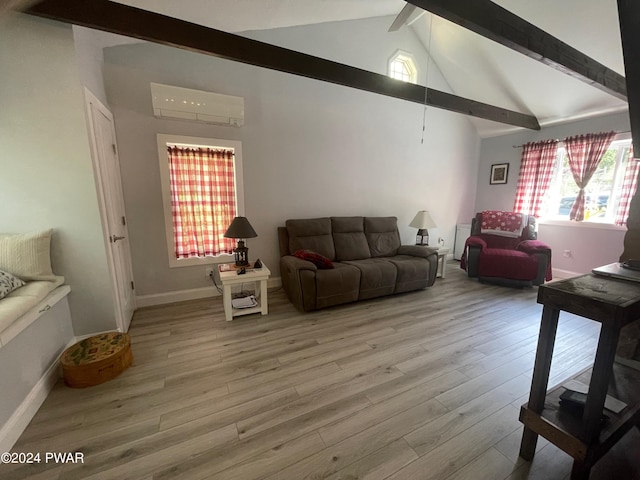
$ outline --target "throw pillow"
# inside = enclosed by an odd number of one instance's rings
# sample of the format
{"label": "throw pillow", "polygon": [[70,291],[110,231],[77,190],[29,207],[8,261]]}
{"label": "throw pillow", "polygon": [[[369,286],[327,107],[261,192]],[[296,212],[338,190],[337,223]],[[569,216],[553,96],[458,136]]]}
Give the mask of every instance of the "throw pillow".
{"label": "throw pillow", "polygon": [[0,270],[0,299],[4,298],[10,293],[15,290],[27,284],[22,280],[7,272]]}
{"label": "throw pillow", "polygon": [[12,274],[24,280],[53,280],[55,277],[52,271],[50,257],[50,242],[52,233],[51,229],[42,232],[23,234],[0,234],[0,269],[12,272]]}
{"label": "throw pillow", "polygon": [[309,250],[296,250],[292,255],[298,258],[312,262],[318,269],[330,269],[334,268],[332,261],[328,258],[316,253]]}

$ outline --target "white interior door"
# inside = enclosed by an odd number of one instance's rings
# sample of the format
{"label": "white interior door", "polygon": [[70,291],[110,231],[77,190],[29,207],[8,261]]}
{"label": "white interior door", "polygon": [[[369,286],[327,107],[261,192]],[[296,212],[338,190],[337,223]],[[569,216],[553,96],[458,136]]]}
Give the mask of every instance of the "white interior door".
{"label": "white interior door", "polygon": [[90,139],[100,207],[107,254],[115,298],[118,329],[124,333],[128,330],[135,307],[135,293],[130,249],[122,185],[113,118],[111,112],[89,91],[85,88],[85,101],[89,121]]}

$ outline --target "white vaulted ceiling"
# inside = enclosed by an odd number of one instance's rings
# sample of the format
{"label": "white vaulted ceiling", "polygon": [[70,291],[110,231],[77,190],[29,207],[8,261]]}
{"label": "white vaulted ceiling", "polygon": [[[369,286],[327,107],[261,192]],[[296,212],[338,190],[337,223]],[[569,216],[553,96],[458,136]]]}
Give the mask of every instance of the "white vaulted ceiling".
{"label": "white vaulted ceiling", "polygon": [[[438,17],[425,14],[409,26],[429,51],[432,58],[443,74],[453,93],[460,96],[536,116],[542,126],[626,110],[627,103],[571,77]],[[242,32],[384,16],[389,16],[389,24],[406,3],[401,0],[117,0],[123,3],[229,32]],[[493,0],[498,4],[624,76],[624,69],[617,12],[616,0]],[[515,127],[475,118],[470,119],[482,137],[494,136],[513,131]]]}

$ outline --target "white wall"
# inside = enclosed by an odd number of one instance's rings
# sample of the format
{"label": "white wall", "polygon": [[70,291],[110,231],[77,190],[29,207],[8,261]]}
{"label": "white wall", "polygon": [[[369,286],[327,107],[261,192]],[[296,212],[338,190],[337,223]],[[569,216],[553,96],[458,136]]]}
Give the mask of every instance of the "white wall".
{"label": "white wall", "polygon": [[83,27],[73,25],[72,28],[76,58],[77,70],[80,81],[86,87],[105,105],[107,105],[107,100],[103,77],[103,55],[104,39],[97,31]]}
{"label": "white wall", "polygon": [[115,329],[114,311],[98,208],[83,105],[83,90],[78,74],[71,26],[18,14],[3,18],[0,29],[0,143],[2,150],[0,157],[0,232],[29,232],[53,227],[55,231],[52,242],[52,262],[54,272],[64,276],[71,289],[69,299],[75,335]]}
{"label": "white wall", "polygon": [[[477,191],[475,212],[490,209],[509,210],[513,208],[522,152],[521,148],[512,147],[534,141],[549,139],[561,139],[578,134],[613,130],[618,132],[629,131],[629,118],[627,113],[621,113],[544,128],[540,131],[524,131],[514,134],[484,139],[481,145]],[[605,227],[601,225],[590,226],[586,223],[579,225],[560,224],[556,221],[552,224],[540,225],[538,238],[551,246],[553,250],[553,267],[562,275],[568,273],[588,273],[592,268],[617,261],[622,252],[625,228],[614,226]],[[508,183],[504,185],[489,185],[490,166],[497,163],[509,163]],[[564,256],[564,250],[571,250],[570,256]]]}
{"label": "white wall", "polygon": [[[285,219],[337,215],[397,215],[403,241],[414,243],[415,231],[407,226],[418,210],[429,209],[440,228],[432,234],[443,236],[449,246],[453,244],[455,223],[472,215],[479,139],[465,116],[428,108],[424,145],[421,141],[423,106],[335,85],[157,45],[130,45],[105,49],[105,83],[109,102],[115,116],[137,291],[140,296],[209,286],[202,267],[168,268],[155,134],[164,133],[242,140],[243,151],[246,213],[259,236],[248,241],[251,258],[260,257],[279,276],[276,227],[284,224]],[[336,23],[252,33],[255,37],[319,55],[324,47],[332,58],[347,63],[356,56],[370,69],[385,74],[388,58],[399,48],[417,53],[419,62],[421,45],[411,32],[398,36],[387,34],[388,18]],[[155,119],[152,114],[149,81],[245,97],[245,127],[237,128]],[[433,88],[448,88],[434,67],[429,74]]]}

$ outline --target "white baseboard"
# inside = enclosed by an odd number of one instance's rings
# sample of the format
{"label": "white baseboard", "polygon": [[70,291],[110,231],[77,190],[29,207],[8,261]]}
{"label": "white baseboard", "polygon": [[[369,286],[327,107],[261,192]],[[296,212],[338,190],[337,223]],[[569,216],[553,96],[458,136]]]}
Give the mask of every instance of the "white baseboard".
{"label": "white baseboard", "polygon": [[565,270],[560,269],[552,268],[552,271],[554,279],[563,279],[570,278],[582,275],[582,273]]}
{"label": "white baseboard", "polygon": [[112,333],[115,331],[113,330],[109,330],[105,331],[102,331],[93,333],[85,334],[79,336],[75,336],[73,341],[67,345],[65,349],[72,345],[90,337],[101,335],[108,333]]}
{"label": "white baseboard", "polygon": [[13,414],[0,430],[0,452],[9,452],[22,434],[56,383],[59,377],[59,362],[57,359],[47,370]]}
{"label": "white baseboard", "polygon": [[[155,294],[136,296],[136,302],[137,307],[145,307],[198,299],[221,296],[214,286],[185,290],[166,292]],[[267,283],[267,288],[273,288],[281,286],[281,277],[275,277],[269,279]]]}

